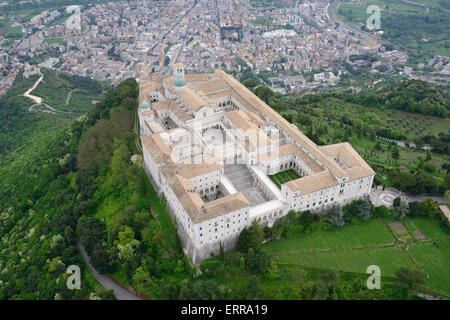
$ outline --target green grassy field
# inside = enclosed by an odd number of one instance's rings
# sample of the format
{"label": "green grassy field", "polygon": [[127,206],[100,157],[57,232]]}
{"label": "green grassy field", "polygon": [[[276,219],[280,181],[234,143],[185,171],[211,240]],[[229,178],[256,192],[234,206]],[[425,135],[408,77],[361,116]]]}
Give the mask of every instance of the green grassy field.
{"label": "green grassy field", "polygon": [[424,236],[428,239],[439,240],[446,240],[444,241],[450,240],[450,238],[448,234],[438,221],[431,219],[427,217],[407,217],[403,222],[406,228],[413,234],[417,231],[422,232]]}
{"label": "green grassy field", "polygon": [[[313,268],[333,269],[343,271],[363,274],[369,265],[377,265],[381,267],[382,276],[395,277],[395,271],[402,267],[413,269],[421,268],[429,277],[426,286],[448,295],[450,291],[450,274],[447,266],[450,261],[449,236],[438,221],[425,217],[406,218],[403,222],[408,232],[410,245],[409,252],[413,258],[409,257],[402,243],[395,240],[390,228],[382,221],[374,219],[368,221],[344,225],[341,229],[324,230],[317,226],[309,233],[294,232],[291,238],[266,243],[263,247],[277,257],[280,265]],[[417,230],[421,231],[428,240],[439,240],[438,246],[428,242],[412,242],[413,238],[409,233],[413,234]],[[400,235],[396,238],[405,238]]]}
{"label": "green grassy field", "polygon": [[301,177],[296,171],[292,169],[287,169],[289,170],[282,171],[268,177],[276,184],[277,187],[281,189],[281,185],[288,181],[295,180]]}
{"label": "green grassy field", "polygon": [[[374,218],[368,221],[354,220],[340,228],[330,228],[315,222],[311,231],[307,233],[302,232],[300,224],[295,226],[290,238],[267,242],[263,245],[263,249],[273,255],[278,264],[279,276],[274,279],[266,276],[258,276],[263,297],[267,299],[294,299],[298,298],[296,291],[301,284],[316,280],[319,271],[325,269],[339,271],[341,279],[350,279],[357,282],[365,283],[367,266],[376,265],[380,267],[382,278],[382,289],[398,283],[395,274],[399,268],[420,269],[424,271],[427,276],[425,289],[434,294],[449,295],[450,275],[448,268],[450,248],[448,240],[450,237],[437,221],[427,217],[406,218],[403,222],[409,232],[419,230],[426,235],[428,239],[440,239],[437,245],[430,242],[415,241],[410,236],[408,250],[405,243],[396,239],[395,233],[384,221]],[[225,285],[232,285],[234,291],[245,290],[248,273],[240,267],[238,263],[231,264],[227,263],[227,273],[222,276],[216,275],[213,280]],[[218,257],[213,257],[209,261],[218,261]],[[226,255],[233,256],[233,252]]]}
{"label": "green grassy field", "polygon": [[[322,230],[314,230],[310,233],[294,233],[291,239],[271,242],[264,247],[279,258],[280,263],[296,265],[307,267],[333,269],[351,272],[364,273],[369,265],[378,265],[384,270],[383,275],[393,276],[396,269],[402,266],[413,267],[412,263],[406,254],[399,249],[388,245],[393,243],[394,239],[388,228],[383,222],[375,219],[367,222],[352,225],[348,224],[340,229],[328,231]],[[386,245],[386,247],[377,247],[382,245]]]}
{"label": "green grassy field", "polygon": [[450,244],[447,238],[447,242],[441,242],[437,244],[429,243],[418,244],[410,246],[409,251],[411,255],[429,277],[427,284],[428,287],[434,288],[444,293],[448,296],[450,296],[450,277],[449,273],[450,257]]}

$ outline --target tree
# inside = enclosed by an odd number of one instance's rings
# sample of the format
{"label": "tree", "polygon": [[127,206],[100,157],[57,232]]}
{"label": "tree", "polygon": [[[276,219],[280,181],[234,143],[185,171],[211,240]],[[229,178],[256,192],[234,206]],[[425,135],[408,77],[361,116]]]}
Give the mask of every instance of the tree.
{"label": "tree", "polygon": [[98,242],[102,242],[105,236],[106,232],[106,228],[103,222],[99,218],[95,217],[89,217],[80,219],[78,226],[78,236],[79,234],[81,244],[84,246],[88,254],[91,256],[94,247]]}
{"label": "tree", "polygon": [[446,204],[450,204],[450,190],[447,190],[444,195],[445,201],[448,203]]}
{"label": "tree", "polygon": [[137,268],[133,277],[133,281],[135,288],[139,291],[146,291],[150,290],[152,285],[152,281],[151,276],[147,269],[147,267],[145,263],[144,263],[139,267]]}
{"label": "tree", "polygon": [[140,243],[137,239],[136,241],[134,231],[130,227],[126,226],[122,226],[118,235],[118,240],[115,240],[114,243],[119,251],[119,258],[124,261],[129,262],[134,258],[135,254],[135,249],[139,247]]}
{"label": "tree", "polygon": [[273,91],[269,88],[264,86],[260,86],[256,88],[255,93],[260,99],[267,103],[269,102],[270,98],[274,95]]}
{"label": "tree", "polygon": [[361,200],[357,207],[357,216],[366,221],[369,220],[372,215],[373,211],[373,207],[370,201],[368,200]]}
{"label": "tree", "polygon": [[246,267],[251,273],[256,274],[266,274],[269,269],[269,267],[271,259],[271,255],[266,252],[267,251],[261,250],[254,252],[252,248],[250,248],[246,255],[245,262],[246,260]]}
{"label": "tree", "polygon": [[339,277],[339,273],[338,271],[323,269],[325,270],[321,270],[318,276],[319,279],[328,287],[334,286],[337,284]]}
{"label": "tree", "polygon": [[267,239],[272,239],[274,235],[274,229],[269,227],[266,224],[263,229],[264,239],[269,240]]}
{"label": "tree", "polygon": [[392,208],[392,212],[397,219],[401,221],[402,220],[409,214],[409,208],[407,204],[403,201],[401,201],[400,205],[397,207]]}
{"label": "tree", "polygon": [[104,274],[110,272],[111,270],[109,263],[108,255],[106,254],[104,249],[102,245],[98,242],[94,247],[91,257],[91,261],[93,266],[100,274]]}
{"label": "tree", "polygon": [[262,242],[264,239],[264,235],[262,230],[258,222],[254,219],[250,227],[243,229],[240,235],[238,240],[237,247],[238,251],[245,253],[252,247],[254,251],[258,251],[261,248]]}
{"label": "tree", "polygon": [[220,261],[223,263],[225,259],[224,249],[223,244],[224,243],[220,242]]}
{"label": "tree", "polygon": [[303,225],[303,231],[309,230],[314,220],[313,214],[312,214],[310,210],[305,210],[307,211],[302,212],[299,218],[299,222]]}
{"label": "tree", "polygon": [[100,290],[98,293],[98,294],[102,300],[116,300],[116,297],[113,290],[112,289],[108,290],[104,289],[106,290]]}
{"label": "tree", "polygon": [[401,287],[405,288],[406,289],[408,294],[412,295],[416,294],[419,287],[425,283],[426,276],[425,275],[421,270],[412,270],[412,271],[405,268],[399,268],[395,273],[397,277],[399,280]]}
{"label": "tree", "polygon": [[310,117],[309,116],[305,114],[302,114],[298,116],[298,120],[301,125],[303,126],[310,127],[312,125],[312,121]]}
{"label": "tree", "polygon": [[439,212],[439,204],[436,202],[430,197],[428,198],[426,198],[422,203],[422,209],[424,213],[425,214],[432,218],[434,218]]}
{"label": "tree", "polygon": [[250,276],[245,287],[246,299],[249,300],[255,300],[261,297],[261,291],[262,289],[259,280],[256,276],[252,275],[253,276]]}
{"label": "tree", "polygon": [[256,80],[252,79],[248,79],[243,82],[243,84],[248,88],[253,88],[257,86],[258,84],[258,82]]}
{"label": "tree", "polygon": [[345,215],[341,207],[336,207],[338,208],[333,208],[328,214],[328,219],[331,224],[338,227],[342,227],[345,223],[346,217],[345,219]]}
{"label": "tree", "polygon": [[401,199],[400,197],[396,197],[393,201],[393,207],[399,207],[401,203]]}
{"label": "tree", "polygon": [[126,184],[127,180],[126,174],[128,165],[127,166],[127,162],[130,156],[130,153],[125,143],[121,143],[119,147],[114,151],[110,161],[110,165],[112,174],[111,177],[114,189],[119,191]]}
{"label": "tree", "polygon": [[164,60],[164,66],[166,66],[170,63],[170,59],[167,55]]}
{"label": "tree", "polygon": [[374,214],[375,216],[380,217],[386,217],[388,214],[389,210],[386,206],[382,205],[380,206],[375,207]]}
{"label": "tree", "polygon": [[399,149],[396,145],[392,150],[392,153],[391,154],[393,159],[397,160],[398,159],[399,159],[400,154]]}
{"label": "tree", "polygon": [[402,191],[406,191],[406,192],[415,194],[416,192],[416,178],[414,175],[407,171],[401,171],[397,173],[394,170],[391,175],[393,185]]}
{"label": "tree", "polygon": [[270,278],[274,278],[279,275],[278,263],[277,263],[274,258],[270,259],[269,266],[267,272],[267,273]]}

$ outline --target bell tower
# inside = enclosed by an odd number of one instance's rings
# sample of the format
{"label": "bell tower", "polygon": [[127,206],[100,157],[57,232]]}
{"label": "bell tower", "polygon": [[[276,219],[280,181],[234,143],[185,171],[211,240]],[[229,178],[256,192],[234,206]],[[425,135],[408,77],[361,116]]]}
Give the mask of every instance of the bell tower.
{"label": "bell tower", "polygon": [[184,76],[184,65],[181,63],[177,63],[173,65],[173,75],[174,77],[173,84],[175,88],[180,89],[185,88],[187,82]]}
{"label": "bell tower", "polygon": [[173,76],[176,77],[180,78],[184,78],[184,65],[181,63],[177,63],[173,65]]}

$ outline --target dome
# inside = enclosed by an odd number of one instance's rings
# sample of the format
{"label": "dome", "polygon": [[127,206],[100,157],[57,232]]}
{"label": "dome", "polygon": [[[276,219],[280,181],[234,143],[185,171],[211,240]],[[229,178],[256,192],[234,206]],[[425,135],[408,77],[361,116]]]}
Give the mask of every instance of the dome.
{"label": "dome", "polygon": [[183,77],[175,77],[173,81],[173,85],[177,87],[182,87],[186,85],[187,83],[186,79]]}
{"label": "dome", "polygon": [[141,109],[143,110],[150,109],[150,105],[145,99],[141,104]]}

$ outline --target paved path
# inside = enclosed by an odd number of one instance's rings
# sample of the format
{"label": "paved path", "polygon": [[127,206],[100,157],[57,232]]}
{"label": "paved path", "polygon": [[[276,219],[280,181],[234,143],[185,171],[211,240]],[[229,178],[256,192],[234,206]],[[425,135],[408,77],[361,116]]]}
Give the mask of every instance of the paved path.
{"label": "paved path", "polygon": [[354,33],[357,36],[361,38],[369,38],[376,41],[383,41],[376,36],[370,33],[352,27],[344,22],[338,18],[337,11],[341,1],[339,0],[335,0],[327,7],[328,15],[329,18],[332,23],[338,23],[340,27]]}
{"label": "paved path", "polygon": [[88,266],[91,272],[96,279],[108,290],[112,289],[115,295],[118,300],[142,300],[142,299],[134,295],[127,290],[122,287],[114,281],[108,276],[99,274],[93,267],[90,263],[86,252],[83,246],[79,243],[76,244],[82,257],[85,262]]}
{"label": "paved path", "polygon": [[412,195],[405,193],[393,188],[387,188],[383,191],[381,187],[380,189],[376,187],[371,190],[370,198],[372,202],[375,206],[384,205],[388,207],[392,207],[393,201],[396,197],[400,197],[403,200],[407,202],[412,202],[416,201],[420,202],[424,200],[429,197],[432,197],[437,203],[442,204],[446,203],[443,196],[427,195]]}
{"label": "paved path", "polygon": [[57,111],[59,111],[55,109],[49,105],[45,103],[36,103],[32,105],[28,108],[29,113],[30,112],[32,112],[35,107],[39,106],[43,106],[50,110],[38,110],[45,113],[49,113],[56,114]]}
{"label": "paved path", "polygon": [[399,0],[406,3],[415,5],[424,7],[425,9],[425,13],[428,13],[429,12],[429,8],[424,4],[411,1],[405,0]]}
{"label": "paved path", "polygon": [[23,96],[27,97],[31,99],[37,103],[38,104],[42,103],[43,98],[35,96],[30,94],[38,85],[43,79],[44,76],[42,74],[39,79],[35,82],[33,86],[24,93]]}

